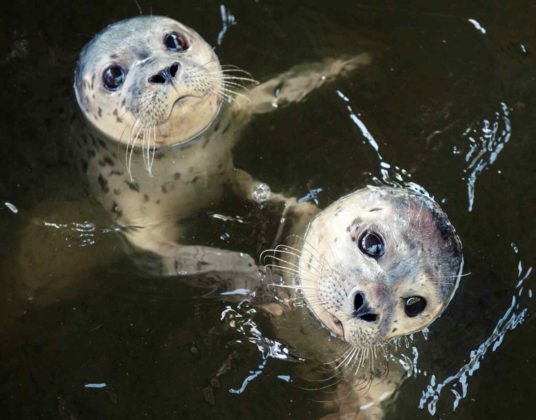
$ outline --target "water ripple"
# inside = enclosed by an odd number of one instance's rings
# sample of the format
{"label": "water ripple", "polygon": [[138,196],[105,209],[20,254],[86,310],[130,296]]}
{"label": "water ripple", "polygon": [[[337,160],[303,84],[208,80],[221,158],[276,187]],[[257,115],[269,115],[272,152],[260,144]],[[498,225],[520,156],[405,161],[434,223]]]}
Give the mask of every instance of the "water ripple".
{"label": "water ripple", "polygon": [[[449,390],[453,395],[452,410],[455,411],[458,407],[462,399],[466,398],[468,392],[469,380],[481,366],[481,364],[490,349],[493,353],[501,346],[507,333],[516,329],[519,325],[523,323],[527,315],[527,307],[521,307],[519,300],[523,294],[523,286],[526,280],[531,276],[533,270],[532,266],[524,269],[522,261],[518,260],[517,275],[518,280],[512,298],[511,303],[497,323],[491,334],[481,343],[479,347],[470,351],[468,361],[454,374],[439,382],[435,375],[432,375],[429,384],[423,392],[419,404],[420,409],[426,408],[431,415],[435,415],[437,410],[437,404],[441,395],[444,390]],[[512,243],[512,247],[516,255],[518,252],[517,247]],[[528,297],[532,299],[532,292],[529,288]]]}
{"label": "water ripple", "polygon": [[378,184],[384,184],[396,187],[404,186],[412,189],[415,185],[420,190],[424,190],[423,188],[411,182],[406,181],[406,178],[410,178],[411,174],[403,168],[393,165],[386,161],[380,152],[380,147],[378,142],[367,128],[365,123],[359,114],[355,113],[350,103],[350,99],[342,91],[337,89],[336,92],[337,96],[342,100],[345,105],[351,121],[359,130],[364,139],[364,143],[369,145],[374,151],[379,161],[379,171],[381,175],[381,180],[375,176],[371,179]]}
{"label": "water ripple", "polygon": [[[101,234],[110,234],[124,231],[125,229],[118,226],[112,226],[100,228],[96,226],[93,222],[86,221],[80,222],[62,223],[52,222],[43,220],[39,220],[34,222],[42,226],[59,230],[64,231],[69,234],[74,234],[78,239],[80,247],[92,246],[96,243],[97,237]],[[70,236],[66,236],[66,240],[70,240]]]}
{"label": "water ripple", "polygon": [[495,119],[491,122],[485,118],[479,127],[467,129],[463,135],[469,139],[469,150],[466,154],[465,159],[467,163],[467,168],[463,171],[466,173],[467,189],[469,203],[468,208],[469,213],[473,210],[475,197],[475,186],[477,178],[482,172],[494,163],[510,139],[512,132],[508,106],[503,102],[500,103],[501,110],[495,113]]}
{"label": "water ripple", "polygon": [[250,370],[248,376],[244,379],[239,387],[229,389],[229,393],[234,394],[242,394],[246,389],[249,384],[263,373],[269,359],[273,359],[282,360],[290,362],[300,362],[304,360],[293,354],[287,346],[280,342],[264,336],[256,324],[253,320],[256,310],[248,306],[247,302],[242,302],[236,309],[229,306],[222,312],[221,320],[226,322],[234,329],[247,339],[248,342],[256,346],[261,358],[260,362],[256,369]]}

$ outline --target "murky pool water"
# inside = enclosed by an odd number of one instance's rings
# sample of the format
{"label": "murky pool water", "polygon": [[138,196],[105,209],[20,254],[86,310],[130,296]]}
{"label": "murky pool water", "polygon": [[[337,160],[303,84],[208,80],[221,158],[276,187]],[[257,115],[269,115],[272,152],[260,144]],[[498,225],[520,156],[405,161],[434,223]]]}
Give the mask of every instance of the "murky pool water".
{"label": "murky pool water", "polygon": [[[145,1],[133,2],[22,1],[0,5],[0,142],[4,150],[0,157],[0,399],[3,418],[321,418],[333,408],[320,402],[334,397],[302,381],[301,371],[315,362],[287,356],[267,317],[249,307],[203,297],[204,292],[173,279],[145,277],[125,254],[122,236],[72,173],[65,148],[76,109],[71,77],[79,49],[104,25],[142,12],[167,15],[196,28],[215,48],[222,61],[245,68],[262,81],[294,65],[363,52],[371,54],[372,65],[319,89],[300,103],[254,119],[235,152],[235,164],[269,184],[273,190],[300,197],[315,195],[322,208],[346,193],[369,184],[412,183],[422,186],[442,204],[463,239],[466,260],[464,280],[448,311],[423,334],[418,333],[395,356],[409,376],[389,406],[386,418],[527,418],[534,410],[536,370],[534,304],[535,187],[536,35],[536,6],[530,1],[431,2],[283,1]],[[257,210],[226,200],[217,208],[199,215],[199,227],[191,241],[246,252],[255,257],[270,243],[274,221],[266,221]]]}

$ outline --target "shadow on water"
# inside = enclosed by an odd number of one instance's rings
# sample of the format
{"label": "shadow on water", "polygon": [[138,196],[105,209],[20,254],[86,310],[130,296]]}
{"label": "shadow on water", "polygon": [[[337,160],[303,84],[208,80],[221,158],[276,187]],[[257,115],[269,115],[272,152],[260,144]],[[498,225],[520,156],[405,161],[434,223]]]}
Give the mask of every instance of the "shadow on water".
{"label": "shadow on water", "polygon": [[[268,183],[275,190],[301,197],[315,197],[322,208],[342,195],[367,184],[401,183],[424,187],[448,213],[464,242],[465,274],[456,297],[441,318],[392,355],[409,374],[389,408],[387,418],[524,418],[533,411],[536,375],[534,307],[535,182],[535,34],[536,7],[530,2],[452,2],[441,6],[418,0],[398,5],[392,2],[314,1],[138,1],[143,11],[174,17],[197,29],[215,48],[223,62],[241,66],[261,81],[295,64],[365,51],[374,58],[370,68],[321,89],[299,104],[258,118],[248,127],[235,154],[235,164]],[[106,24],[138,14],[137,2],[21,2],[0,5],[0,141],[4,152],[0,156],[0,378],[0,397],[4,418],[283,418],[320,418],[329,411],[317,401],[327,399],[323,392],[304,391],[298,384],[304,363],[273,331],[268,316],[244,306],[203,297],[203,292],[174,280],[141,277],[125,254],[121,235],[72,175],[64,146],[77,107],[72,92],[72,72],[80,48]],[[194,239],[212,246],[241,250],[255,256],[270,243],[277,220],[267,221],[256,211],[227,202],[215,211],[203,213]]]}

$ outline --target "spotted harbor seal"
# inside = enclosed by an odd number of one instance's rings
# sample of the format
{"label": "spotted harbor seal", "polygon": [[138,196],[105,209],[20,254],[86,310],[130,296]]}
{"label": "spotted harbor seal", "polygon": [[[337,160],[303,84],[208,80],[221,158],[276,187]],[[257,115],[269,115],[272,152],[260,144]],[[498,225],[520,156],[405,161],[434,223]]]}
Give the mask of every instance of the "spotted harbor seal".
{"label": "spotted harbor seal", "polygon": [[[460,242],[446,215],[431,198],[405,189],[368,187],[342,198],[316,215],[316,207],[269,191],[267,187],[233,165],[232,150],[243,128],[255,114],[265,113],[300,100],[315,89],[336,77],[369,63],[370,59],[365,53],[348,59],[327,59],[322,62],[298,66],[248,90],[237,92],[240,83],[252,81],[248,75],[239,70],[221,65],[213,50],[195,31],[170,18],[151,16],[130,19],[113,24],[100,33],[82,50],[75,73],[75,94],[89,127],[75,132],[80,155],[78,166],[86,175],[94,195],[122,229],[131,246],[156,255],[161,260],[160,273],[166,275],[230,272],[234,279],[257,271],[253,258],[240,253],[204,246],[181,244],[183,220],[218,202],[227,190],[248,201],[267,201],[283,204],[286,222],[283,231],[301,234],[303,238],[299,243],[282,244],[272,251],[266,276],[270,287],[295,292],[275,299],[282,311],[274,311],[271,303],[258,305],[283,315],[277,325],[282,337],[289,330],[290,342],[296,339],[296,325],[310,325],[310,349],[325,351],[336,360],[334,367],[350,375],[350,385],[366,360],[391,341],[424,328],[443,312],[456,289],[463,261]],[[380,381],[373,375],[366,389],[351,387],[358,408],[375,406],[374,416],[381,416],[380,401],[393,392],[392,385],[401,382],[391,369],[390,381]],[[292,302],[301,302],[308,317],[299,311],[286,311]],[[260,188],[265,193],[260,200],[251,193]],[[274,280],[278,272],[283,274],[284,282]]]}
{"label": "spotted harbor seal", "polygon": [[[183,228],[182,221],[203,209],[218,203],[225,191],[232,191],[243,200],[283,203],[285,209],[300,207],[307,213],[309,205],[270,191],[266,186],[233,165],[232,150],[243,128],[253,115],[272,111],[285,105],[302,100],[308,93],[336,77],[369,63],[371,58],[365,53],[346,59],[326,59],[322,62],[298,66],[248,90],[240,90],[241,84],[252,82],[248,74],[235,68],[221,65],[213,49],[192,29],[172,19],[158,16],[143,16],[129,19],[110,25],[92,39],[82,50],[75,70],[74,87],[77,100],[88,127],[73,133],[79,152],[78,166],[86,175],[93,194],[123,230],[130,244],[160,257],[162,262],[160,270],[163,275],[193,274],[211,271],[250,271],[255,262],[247,255],[204,246],[179,244]],[[255,197],[251,192],[259,190],[263,193]]]}
{"label": "spotted harbor seal", "polygon": [[[283,275],[284,282],[272,282],[276,288],[293,292],[279,295],[279,302],[301,304],[302,311],[286,311],[287,318],[276,322],[279,336],[285,337],[303,352],[309,352],[313,359],[332,362],[331,366],[341,373],[351,387],[339,392],[340,402],[339,413],[357,415],[361,410],[363,418],[379,418],[383,416],[382,401],[394,394],[403,377],[400,366],[388,359],[384,368],[374,360],[381,355],[389,353],[389,344],[397,344],[401,338],[424,329],[443,313],[458,287],[463,267],[463,258],[461,241],[447,216],[433,199],[423,193],[404,188],[370,186],[356,191],[338,200],[312,218],[304,234],[291,244],[282,244],[271,250],[265,252],[264,261],[272,271]],[[295,324],[308,331],[297,340],[295,332]],[[306,313],[311,313],[317,322],[311,322]],[[324,331],[318,330],[318,321],[325,327]],[[329,332],[334,339],[327,337],[325,331]]]}

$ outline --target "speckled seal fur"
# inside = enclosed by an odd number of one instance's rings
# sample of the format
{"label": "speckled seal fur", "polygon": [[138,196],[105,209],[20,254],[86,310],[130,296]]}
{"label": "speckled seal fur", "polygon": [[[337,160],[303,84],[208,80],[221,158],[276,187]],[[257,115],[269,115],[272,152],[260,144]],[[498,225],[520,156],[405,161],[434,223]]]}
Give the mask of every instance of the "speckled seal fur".
{"label": "speckled seal fur", "polygon": [[[335,370],[338,386],[333,388],[330,398],[336,400],[339,418],[379,419],[384,417],[384,403],[395,395],[406,374],[399,364],[388,357],[401,338],[426,328],[444,312],[457,290],[463,268],[463,258],[461,241],[446,214],[433,199],[422,193],[403,188],[369,186],[342,197],[313,217],[301,234],[267,252],[264,261],[274,272],[283,275],[284,284],[272,284],[280,291],[279,300],[297,308],[291,311],[280,311],[283,315],[273,322],[277,335],[312,360],[322,361]],[[296,334],[296,325],[300,326],[301,334]]]}
{"label": "speckled seal fur", "polygon": [[[370,57],[365,53],[343,59],[325,59],[317,63],[301,64],[261,84],[255,85],[243,70],[222,66],[210,45],[192,29],[172,19],[158,16],[141,16],[112,24],[99,33],[82,49],[74,75],[74,88],[79,106],[86,123],[84,129],[73,129],[73,138],[78,151],[78,166],[87,178],[92,193],[122,229],[130,245],[159,257],[161,261],[160,272],[164,275],[197,274],[207,272],[251,272],[255,264],[252,258],[244,254],[203,246],[180,244],[184,229],[182,221],[209,207],[217,205],[224,193],[234,193],[238,199],[259,203],[252,193],[261,183],[242,170],[234,167],[232,152],[243,128],[255,114],[266,113],[304,99],[310,92],[339,76],[370,63]],[[277,206],[307,212],[311,205],[271,192],[265,199]],[[247,89],[237,92],[240,83],[246,83]]]}
{"label": "speckled seal fur", "polygon": [[[369,187],[343,197],[318,214],[310,224],[306,233],[299,263],[299,277],[305,298],[314,314],[330,329],[354,347],[367,347],[381,345],[396,337],[410,334],[427,326],[444,311],[457,288],[463,266],[461,242],[447,216],[430,197],[403,188]],[[366,253],[362,243],[372,232],[381,242],[382,252],[372,256]],[[416,307],[408,309],[408,299],[418,297],[420,304],[414,299],[409,302]]]}

